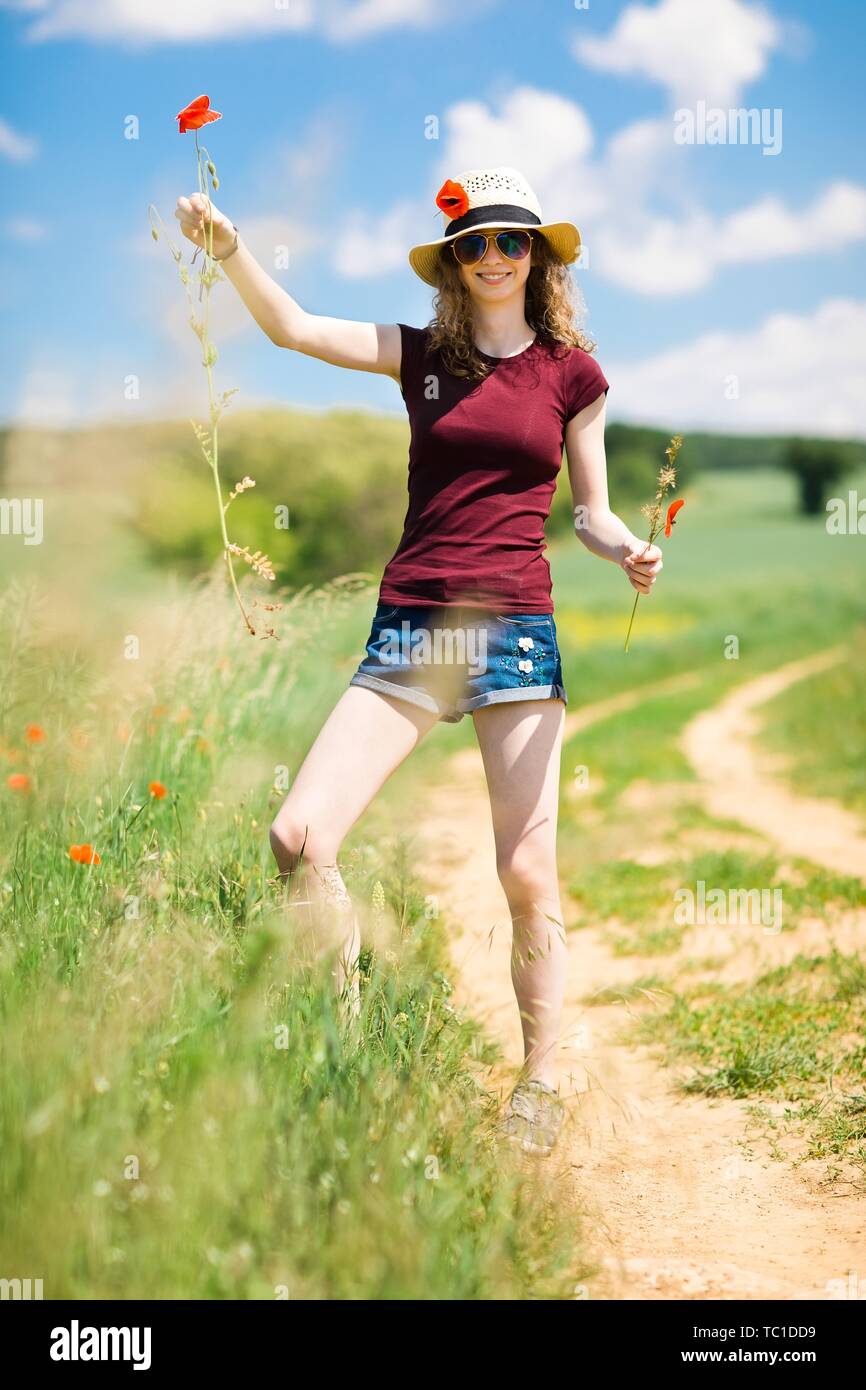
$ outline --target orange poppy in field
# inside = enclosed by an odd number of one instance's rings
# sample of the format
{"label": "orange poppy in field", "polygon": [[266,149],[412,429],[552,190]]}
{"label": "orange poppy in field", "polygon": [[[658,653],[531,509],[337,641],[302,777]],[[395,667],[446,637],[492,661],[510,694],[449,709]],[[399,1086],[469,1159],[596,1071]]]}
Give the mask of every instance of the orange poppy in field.
{"label": "orange poppy in field", "polygon": [[21,773],[12,773],[7,778],[7,786],[12,790],[21,793],[29,793],[31,789],[31,781],[27,774]]}
{"label": "orange poppy in field", "polygon": [[35,723],[29,723],[25,729],[25,738],[27,742],[36,743],[44,741],[46,737],[44,729],[39,725]]}
{"label": "orange poppy in field", "polygon": [[167,788],[160,782],[155,780],[148,783],[148,789],[151,795],[156,799],[164,799],[167,794]]}
{"label": "orange poppy in field", "polygon": [[210,105],[209,96],[201,95],[182,110],[176,117],[179,123],[179,134],[189,130],[198,130],[204,125],[221,118],[221,113],[209,109]]}
{"label": "orange poppy in field", "polygon": [[677,514],[684,504],[684,499],[679,499],[670,504],[667,514],[664,533],[666,537],[670,537],[673,525],[675,524],[675,519]]}
{"label": "orange poppy in field", "polygon": [[69,850],[69,858],[78,863],[98,865],[101,861],[101,857],[93,848],[91,844],[88,843],[80,845],[72,845]]}
{"label": "orange poppy in field", "polygon": [[446,179],[435,198],[436,206],[450,218],[454,219],[465,214],[469,206],[468,196],[464,188],[457,182]]}

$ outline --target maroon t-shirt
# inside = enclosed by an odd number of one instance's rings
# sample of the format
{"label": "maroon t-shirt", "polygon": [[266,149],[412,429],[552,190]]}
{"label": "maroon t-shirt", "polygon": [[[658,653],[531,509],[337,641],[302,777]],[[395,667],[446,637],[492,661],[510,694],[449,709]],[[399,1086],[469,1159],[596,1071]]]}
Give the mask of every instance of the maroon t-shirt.
{"label": "maroon t-shirt", "polygon": [[408,481],[409,503],[400,544],[385,569],[379,589],[379,602],[404,605],[477,606],[504,613],[553,613],[550,570],[545,555],[544,529],[562,463],[566,422],[608,389],[608,384],[595,359],[579,348],[536,341],[511,358],[484,357],[495,367],[481,384],[450,374],[438,354],[427,351],[427,331],[399,323],[402,342],[401,387],[411,426]]}

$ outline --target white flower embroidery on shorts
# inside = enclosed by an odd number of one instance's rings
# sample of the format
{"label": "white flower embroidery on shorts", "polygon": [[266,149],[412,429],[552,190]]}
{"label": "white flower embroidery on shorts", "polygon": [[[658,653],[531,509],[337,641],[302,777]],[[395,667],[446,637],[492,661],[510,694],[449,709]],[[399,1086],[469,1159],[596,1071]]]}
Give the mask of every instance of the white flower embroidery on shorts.
{"label": "white flower embroidery on shorts", "polygon": [[545,656],[543,644],[528,636],[519,636],[515,634],[512,639],[512,654],[502,655],[499,659],[501,666],[514,674],[520,686],[543,685]]}

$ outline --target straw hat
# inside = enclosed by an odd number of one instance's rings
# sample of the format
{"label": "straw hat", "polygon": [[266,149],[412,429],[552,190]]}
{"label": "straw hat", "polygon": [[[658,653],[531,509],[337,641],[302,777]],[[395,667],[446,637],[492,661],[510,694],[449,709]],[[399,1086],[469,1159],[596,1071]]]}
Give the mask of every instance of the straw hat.
{"label": "straw hat", "polygon": [[445,218],[445,235],[436,240],[413,247],[408,254],[409,262],[415,272],[428,284],[437,286],[436,270],[439,259],[439,247],[470,231],[509,228],[529,229],[544,236],[558,257],[567,265],[575,260],[581,244],[579,230],[570,222],[544,223],[539,203],[531,187],[517,169],[506,166],[465,171],[457,180],[446,179],[434,201]]}

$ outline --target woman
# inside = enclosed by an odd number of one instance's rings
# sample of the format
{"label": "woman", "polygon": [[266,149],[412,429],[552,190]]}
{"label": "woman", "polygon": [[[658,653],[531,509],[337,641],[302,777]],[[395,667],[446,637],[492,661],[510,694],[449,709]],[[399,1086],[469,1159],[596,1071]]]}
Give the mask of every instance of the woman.
{"label": "woman", "polygon": [[545,224],[535,195],[518,170],[495,168],[469,171],[444,183],[434,201],[446,218],[442,237],[409,251],[410,266],[436,290],[435,317],[427,329],[335,319],[306,312],[255,261],[230,220],[199,194],[178,200],[176,214],[188,239],[206,245],[208,215],[212,223],[212,250],[257,323],[275,344],[346,367],[389,375],[400,385],[411,423],[408,511],[400,544],[384,571],[365,658],[316,737],[271,828],[271,843],[282,877],[301,873],[312,900],[336,908],[345,928],[335,974],[342,999],[357,1011],[359,928],[336,861],[343,839],[383,784],[436,722],[473,717],[489,788],[499,874],[514,925],[511,973],[524,1033],[525,1063],[506,1116],[505,1131],[529,1152],[550,1153],[563,1119],[555,1066],[567,967],[555,853],[560,765],[565,699],[543,532],[565,446],[574,501],[576,534],[593,553],[619,564],[638,593],[649,593],[662,566],[661,551],[637,538],[609,508],[603,442],[607,383],[574,319],[569,271],[581,242],[573,223]]}

